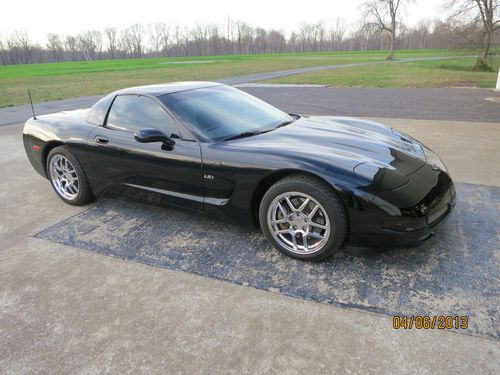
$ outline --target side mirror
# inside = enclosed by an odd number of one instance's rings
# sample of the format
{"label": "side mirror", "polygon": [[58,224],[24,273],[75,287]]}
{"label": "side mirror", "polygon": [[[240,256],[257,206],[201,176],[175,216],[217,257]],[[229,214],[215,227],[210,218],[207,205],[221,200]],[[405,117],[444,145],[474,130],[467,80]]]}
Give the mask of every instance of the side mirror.
{"label": "side mirror", "polygon": [[175,144],[175,141],[157,129],[151,128],[146,129],[142,129],[138,131],[134,134],[134,138],[137,142],[142,143],[163,142],[162,149],[171,150]]}

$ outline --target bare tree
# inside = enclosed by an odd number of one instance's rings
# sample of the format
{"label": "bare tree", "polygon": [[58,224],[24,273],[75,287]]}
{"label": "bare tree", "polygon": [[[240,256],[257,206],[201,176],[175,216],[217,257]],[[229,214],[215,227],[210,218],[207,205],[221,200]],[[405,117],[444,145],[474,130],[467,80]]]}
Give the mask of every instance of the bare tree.
{"label": "bare tree", "polygon": [[78,50],[82,53],[84,59],[88,61],[93,59],[93,58],[95,54],[95,47],[90,36],[87,32],[77,35],[76,40],[76,46]]}
{"label": "bare tree", "polygon": [[111,59],[115,59],[118,46],[117,30],[113,27],[108,27],[104,29],[104,34],[107,40],[107,50],[110,55]]}
{"label": "bare tree", "polygon": [[269,50],[269,52],[275,53],[284,52],[287,44],[283,31],[274,30],[270,30],[267,35]]}
{"label": "bare tree", "polygon": [[3,39],[1,33],[0,36],[0,60],[2,65],[7,65],[8,63],[8,53],[7,55],[8,50],[6,44]]}
{"label": "bare tree", "polygon": [[77,53],[77,38],[71,35],[67,35],[64,39],[64,47],[71,60],[75,60]]}
{"label": "bare tree", "polygon": [[415,34],[416,38],[414,38],[414,44],[411,46],[415,46],[415,48],[422,49],[428,48],[427,44],[430,34],[431,22],[428,20],[421,20],[412,31]]}
{"label": "bare tree", "polygon": [[311,28],[310,24],[306,23],[307,22],[303,22],[299,25],[298,36],[299,40],[301,44],[301,51],[302,53],[306,52],[309,41],[310,40]]}
{"label": "bare tree", "polygon": [[102,35],[101,31],[97,30],[93,30],[89,32],[92,34],[93,42],[94,40],[95,49],[97,56],[100,60],[102,57],[103,43],[102,39]]}
{"label": "bare tree", "polygon": [[122,31],[121,40],[122,38],[122,45],[127,52],[135,57],[142,57],[143,52],[144,48],[143,44],[144,34],[144,27],[139,24],[133,24],[126,29]]}
{"label": "bare tree", "polygon": [[326,32],[325,25],[323,21],[320,21],[314,25],[315,33],[314,32],[315,36],[316,47],[315,51],[323,52],[326,36]]}
{"label": "bare tree", "polygon": [[239,39],[241,43],[245,46],[245,53],[247,54],[251,53],[251,47],[254,41],[254,28],[253,28],[249,25],[243,22],[240,26],[238,34],[239,34]]}
{"label": "bare tree", "polygon": [[347,27],[344,19],[337,17],[334,21],[330,23],[329,33],[330,43],[330,50],[333,51],[339,50],[345,35]]}
{"label": "bare tree", "polygon": [[313,52],[322,51],[324,47],[325,43],[325,37],[326,33],[324,23],[322,22],[312,23],[302,22],[299,26],[298,35],[298,39],[301,45],[301,52]]}
{"label": "bare tree", "polygon": [[167,50],[168,52],[168,46],[170,34],[170,30],[169,25],[163,22],[160,22],[149,25],[148,29],[149,37],[149,41],[152,49],[156,56],[164,55],[168,55]]}
{"label": "bare tree", "polygon": [[254,29],[243,21],[237,20],[239,21],[235,21],[234,25],[236,33],[236,40],[238,48],[238,53],[246,53],[246,54],[250,53],[250,45],[253,40]]}
{"label": "bare tree", "polygon": [[204,48],[206,45],[207,38],[208,32],[208,26],[203,23],[197,22],[191,30],[191,36],[193,40],[196,50],[195,54],[198,55],[203,55],[204,53]]}
{"label": "bare tree", "polygon": [[255,46],[256,50],[262,53],[267,51],[268,37],[267,31],[263,28],[257,27],[255,30]]}
{"label": "bare tree", "polygon": [[219,25],[215,24],[211,24],[207,26],[208,30],[209,39],[210,47],[211,50],[209,54],[216,55],[220,54],[221,50],[220,46],[221,46],[220,28]]}
{"label": "bare tree", "polygon": [[132,56],[134,49],[132,40],[129,33],[128,29],[127,29],[120,31],[119,46],[120,50],[122,50],[125,56]]}
{"label": "bare tree", "polygon": [[376,25],[380,31],[389,33],[390,37],[390,52],[387,58],[389,60],[394,59],[394,52],[397,27],[398,15],[401,6],[404,0],[368,0],[363,5],[364,11],[369,23]]}
{"label": "bare tree", "polygon": [[76,38],[76,46],[80,51],[83,55],[85,60],[93,60],[97,57],[101,57],[102,49],[102,36],[100,31],[94,30],[90,30],[80,34]]}
{"label": "bare tree", "polygon": [[233,37],[235,25],[234,21],[229,17],[226,20],[224,27],[225,29],[225,53],[229,54],[233,52]]}
{"label": "bare tree", "polygon": [[32,63],[32,44],[28,34],[24,28],[20,30],[14,30],[10,37],[7,41],[7,44],[12,54],[16,55],[19,62],[24,63]]}
{"label": "bare tree", "polygon": [[56,61],[60,61],[60,60],[62,56],[63,48],[63,44],[59,35],[54,33],[51,33],[47,34],[47,48],[50,52],[52,56],[52,58]]}
{"label": "bare tree", "polygon": [[497,0],[449,0],[447,4],[452,13],[452,18],[468,18],[482,25],[482,52],[478,59],[476,67],[482,69],[491,69],[488,62],[488,57],[492,40],[495,32],[500,29],[500,19],[499,8],[500,2]]}
{"label": "bare tree", "polygon": [[180,56],[189,56],[188,36],[190,33],[188,29],[177,24],[173,25],[172,42],[170,46],[171,55]]}

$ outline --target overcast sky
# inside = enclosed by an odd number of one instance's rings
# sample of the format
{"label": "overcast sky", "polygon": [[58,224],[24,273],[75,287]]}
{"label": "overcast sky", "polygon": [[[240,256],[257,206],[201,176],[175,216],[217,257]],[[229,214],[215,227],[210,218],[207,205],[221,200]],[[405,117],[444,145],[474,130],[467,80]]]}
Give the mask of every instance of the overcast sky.
{"label": "overcast sky", "polygon": [[[313,22],[332,19],[339,17],[345,18],[348,23],[360,20],[359,6],[364,0],[200,0],[117,0],[26,0],[4,0],[0,12],[0,33],[6,34],[15,29],[26,29],[33,40],[44,41],[47,33],[52,32],[64,34],[73,34],[90,29],[102,29],[107,26],[122,28],[134,23],[146,24],[161,21],[189,26],[197,22],[223,23],[227,17],[242,20],[254,26],[284,30],[287,34],[303,21]],[[411,25],[425,18],[430,19],[439,18],[442,12],[441,0],[417,0],[412,4],[408,5],[403,13],[404,21]]]}

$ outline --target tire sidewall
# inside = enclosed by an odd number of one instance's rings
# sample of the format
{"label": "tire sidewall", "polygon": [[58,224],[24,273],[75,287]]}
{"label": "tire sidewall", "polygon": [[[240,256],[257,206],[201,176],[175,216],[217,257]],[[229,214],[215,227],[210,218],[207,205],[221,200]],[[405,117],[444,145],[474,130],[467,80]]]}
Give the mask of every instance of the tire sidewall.
{"label": "tire sidewall", "polygon": [[[345,235],[345,215],[343,211],[340,216],[338,210],[344,210],[338,199],[334,196],[334,192],[327,192],[317,188],[316,186],[300,181],[283,181],[272,186],[265,194],[261,201],[259,209],[259,220],[261,228],[266,237],[276,249],[286,255],[297,259],[304,260],[320,261],[330,256],[342,245]],[[328,215],[330,222],[330,232],[329,239],[320,251],[309,254],[299,254],[291,252],[281,246],[270,232],[268,224],[268,210],[271,203],[278,195],[293,191],[305,193],[309,195],[320,203],[323,207]]]}

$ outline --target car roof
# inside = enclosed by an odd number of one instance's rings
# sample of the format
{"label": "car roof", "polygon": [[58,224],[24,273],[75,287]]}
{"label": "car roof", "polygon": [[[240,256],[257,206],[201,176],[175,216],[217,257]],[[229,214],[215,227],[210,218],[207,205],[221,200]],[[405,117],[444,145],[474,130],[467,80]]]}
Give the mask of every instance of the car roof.
{"label": "car roof", "polygon": [[141,86],[126,88],[115,92],[112,94],[141,94],[153,96],[157,97],[163,95],[178,92],[192,90],[209,87],[217,86],[221,86],[222,84],[215,82],[191,81],[187,81],[185,82],[176,82],[160,84]]}

